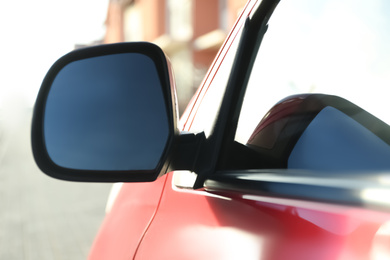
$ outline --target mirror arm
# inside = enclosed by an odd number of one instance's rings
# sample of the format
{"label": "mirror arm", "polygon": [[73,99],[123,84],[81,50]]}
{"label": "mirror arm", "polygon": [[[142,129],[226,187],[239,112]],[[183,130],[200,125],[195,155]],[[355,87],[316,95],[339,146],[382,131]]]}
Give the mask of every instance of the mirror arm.
{"label": "mirror arm", "polygon": [[195,169],[201,148],[206,139],[204,132],[198,133],[197,134],[185,132],[181,132],[179,136],[177,137],[176,146],[174,150],[173,156],[170,164],[168,172],[176,170],[188,170],[194,172],[197,170]]}

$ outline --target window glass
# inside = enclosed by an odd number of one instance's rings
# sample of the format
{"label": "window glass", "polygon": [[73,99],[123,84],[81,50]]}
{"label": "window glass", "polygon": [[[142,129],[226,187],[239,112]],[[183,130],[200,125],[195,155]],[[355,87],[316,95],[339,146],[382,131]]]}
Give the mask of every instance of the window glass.
{"label": "window glass", "polygon": [[[308,0],[284,0],[279,4],[269,22],[269,27],[259,50],[249,82],[239,121],[235,140],[242,144],[246,145],[254,132],[259,131],[259,123],[267,113],[274,105],[288,96],[306,93],[321,93],[340,97],[355,104],[388,124],[383,124],[372,117],[367,115],[354,117],[346,112],[341,107],[339,110],[358,121],[363,117],[362,121],[373,122],[382,126],[382,133],[377,134],[376,130],[370,129],[381,139],[385,139],[389,134],[387,126],[390,122],[390,115],[387,105],[390,82],[390,54],[389,50],[390,42],[390,20],[387,15],[390,10],[390,2],[383,0],[372,1],[332,0],[327,1],[323,0],[314,1]],[[263,146],[271,150],[279,133],[286,128],[286,123],[279,123],[279,130],[273,129],[273,137],[263,141]],[[370,128],[370,123],[362,123],[365,128]],[[317,121],[326,117],[317,117]],[[328,101],[332,104],[339,101]],[[388,142],[385,146],[387,151]]]}
{"label": "window glass", "polygon": [[241,35],[241,29],[237,34],[227,52],[226,56],[222,56],[223,60],[220,65],[217,72],[211,82],[207,90],[207,94],[200,97],[202,98],[201,105],[198,110],[195,118],[192,124],[191,129],[192,132],[204,132],[207,137],[210,134],[215,122],[217,113],[220,107],[225,90],[229,77],[231,69],[235,56],[238,46]]}

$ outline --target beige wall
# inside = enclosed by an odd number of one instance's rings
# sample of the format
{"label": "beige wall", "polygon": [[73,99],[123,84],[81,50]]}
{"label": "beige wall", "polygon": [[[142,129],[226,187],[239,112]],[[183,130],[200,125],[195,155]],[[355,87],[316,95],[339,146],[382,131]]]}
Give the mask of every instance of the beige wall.
{"label": "beige wall", "polygon": [[108,7],[107,14],[106,23],[105,21],[106,29],[106,33],[104,39],[104,43],[109,43],[120,42],[124,41],[124,33],[123,12],[123,6],[118,2],[111,1]]}
{"label": "beige wall", "polygon": [[165,33],[166,29],[165,23],[166,15],[165,9],[166,4],[166,0],[139,0],[135,2],[140,5],[143,19],[144,33],[144,41],[152,41]]}

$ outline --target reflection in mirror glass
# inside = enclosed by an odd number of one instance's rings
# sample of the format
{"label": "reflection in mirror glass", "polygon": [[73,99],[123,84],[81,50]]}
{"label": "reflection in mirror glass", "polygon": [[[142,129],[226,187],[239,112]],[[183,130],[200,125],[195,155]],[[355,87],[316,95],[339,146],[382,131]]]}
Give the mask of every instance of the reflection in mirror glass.
{"label": "reflection in mirror glass", "polygon": [[290,95],[306,93],[319,93],[335,95],[349,100],[390,125],[390,115],[388,107],[388,91],[390,83],[390,39],[389,35],[390,27],[390,20],[388,16],[390,9],[390,2],[385,0],[371,1],[327,0],[292,0],[280,2],[269,22],[269,27],[260,47],[249,82],[241,113],[236,136],[236,140],[245,144],[253,130],[270,108],[279,101]]}
{"label": "reflection in mirror glass", "polygon": [[58,74],[54,80],[47,99],[44,118],[44,131],[46,147],[49,155],[53,162],[62,167],[83,170],[148,170],[156,168],[163,152],[168,138],[169,128],[166,108],[160,80],[154,62],[147,56],[135,53],[122,53],[91,58],[73,62],[64,67]]}

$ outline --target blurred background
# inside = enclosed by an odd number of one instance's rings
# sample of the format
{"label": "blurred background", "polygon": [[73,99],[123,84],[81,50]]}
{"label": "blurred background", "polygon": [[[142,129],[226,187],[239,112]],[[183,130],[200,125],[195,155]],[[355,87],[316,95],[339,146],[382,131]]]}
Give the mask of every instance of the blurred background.
{"label": "blurred background", "polygon": [[182,112],[198,87],[227,35],[245,4],[247,0],[121,0],[111,0],[108,4],[107,14],[105,22],[105,32],[103,43],[138,41],[145,41],[152,42],[160,46],[170,58],[175,72],[180,112]]}
{"label": "blurred background", "polygon": [[74,183],[52,179],[41,173],[33,161],[30,144],[30,129],[32,108],[42,80],[50,66],[61,56],[74,49],[100,44],[128,41],[148,41],[158,44],[168,55],[172,62],[175,73],[179,103],[179,109],[181,113],[199,85],[238,15],[245,4],[246,0],[70,0],[66,1],[52,0],[18,1],[1,1],[0,6],[0,194],[0,259],[86,259],[94,237],[105,214],[106,201],[112,185],[108,184]]}

